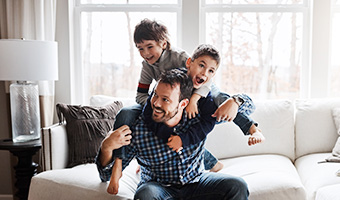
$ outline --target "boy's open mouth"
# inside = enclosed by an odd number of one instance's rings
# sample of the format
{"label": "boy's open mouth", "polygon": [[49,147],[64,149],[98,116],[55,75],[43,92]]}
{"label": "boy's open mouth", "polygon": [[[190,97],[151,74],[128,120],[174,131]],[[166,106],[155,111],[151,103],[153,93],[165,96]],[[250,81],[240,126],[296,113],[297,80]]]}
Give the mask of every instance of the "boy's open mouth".
{"label": "boy's open mouth", "polygon": [[204,80],[198,77],[197,76],[196,81],[199,85],[200,84],[204,82]]}

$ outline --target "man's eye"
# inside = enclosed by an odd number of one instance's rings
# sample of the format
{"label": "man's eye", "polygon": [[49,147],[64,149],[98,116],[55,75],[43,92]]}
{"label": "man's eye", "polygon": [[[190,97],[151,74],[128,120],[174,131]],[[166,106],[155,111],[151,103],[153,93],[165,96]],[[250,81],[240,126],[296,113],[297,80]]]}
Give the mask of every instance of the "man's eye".
{"label": "man's eye", "polygon": [[153,46],[148,46],[148,50],[149,49],[153,48]]}
{"label": "man's eye", "polygon": [[165,102],[169,102],[169,100],[164,98],[163,101]]}
{"label": "man's eye", "polygon": [[206,67],[202,64],[198,65],[202,68]]}
{"label": "man's eye", "polygon": [[215,71],[213,70],[209,70],[210,73],[215,73]]}

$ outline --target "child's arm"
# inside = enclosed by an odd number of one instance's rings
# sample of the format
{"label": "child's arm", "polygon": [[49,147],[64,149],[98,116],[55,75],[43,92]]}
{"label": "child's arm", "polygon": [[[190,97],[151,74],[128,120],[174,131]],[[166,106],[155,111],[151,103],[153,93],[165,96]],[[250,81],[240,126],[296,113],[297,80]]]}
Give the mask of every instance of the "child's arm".
{"label": "child's arm", "polygon": [[188,106],[186,107],[187,117],[190,119],[195,118],[198,113],[198,102],[201,97],[199,94],[195,93],[193,93],[190,99]]}
{"label": "child's arm", "polygon": [[230,121],[234,120],[238,112],[248,116],[249,115],[254,112],[255,108],[255,105],[254,105],[252,100],[248,95],[242,94],[235,95],[230,98],[227,97],[230,96],[222,92],[222,95],[225,95],[227,99],[220,105],[213,115],[213,117],[216,117],[216,120],[219,121],[223,120]]}
{"label": "child's arm", "polygon": [[149,66],[147,64],[144,60],[142,64],[143,66],[141,72],[139,81],[137,89],[136,100],[137,103],[144,106],[149,96],[149,88],[154,78],[153,77],[152,72],[152,68]]}
{"label": "child's arm", "polygon": [[235,116],[236,117],[240,104],[233,98],[230,98],[228,99],[220,105],[212,116],[215,117],[216,117],[216,121],[220,122],[221,120],[230,121],[234,120]]}
{"label": "child's arm", "polygon": [[174,130],[174,134],[179,136],[181,138],[183,145],[183,147],[200,142],[206,138],[207,134],[211,132],[215,125],[215,119],[212,115],[216,109],[216,106],[210,95],[208,95],[207,98],[201,98],[198,103],[199,112],[198,117],[197,115],[199,121],[197,123],[191,124],[191,125],[188,130],[184,131],[186,132],[181,132],[181,130],[177,130],[177,129]]}

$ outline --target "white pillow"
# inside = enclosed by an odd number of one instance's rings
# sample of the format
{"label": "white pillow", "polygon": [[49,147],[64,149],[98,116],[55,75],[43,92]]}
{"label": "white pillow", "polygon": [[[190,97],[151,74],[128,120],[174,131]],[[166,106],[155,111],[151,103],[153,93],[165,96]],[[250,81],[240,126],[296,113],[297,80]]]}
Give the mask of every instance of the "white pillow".
{"label": "white pillow", "polygon": [[332,111],[333,118],[336,126],[337,132],[340,136],[340,108],[334,108]]}
{"label": "white pillow", "polygon": [[340,162],[340,108],[334,108],[332,111],[333,118],[335,123],[337,132],[339,135],[339,136],[335,145],[332,151],[332,156],[328,157],[330,158],[325,159],[330,162]]}

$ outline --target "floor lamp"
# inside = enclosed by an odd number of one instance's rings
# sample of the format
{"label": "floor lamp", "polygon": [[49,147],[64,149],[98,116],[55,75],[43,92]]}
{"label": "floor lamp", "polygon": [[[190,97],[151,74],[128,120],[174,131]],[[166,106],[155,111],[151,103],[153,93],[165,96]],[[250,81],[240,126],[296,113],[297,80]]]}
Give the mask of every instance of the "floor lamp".
{"label": "floor lamp", "polygon": [[10,98],[11,110],[12,132],[12,138],[13,142],[23,142],[40,138],[40,128],[39,93],[38,86],[34,81],[53,80],[58,80],[58,66],[57,43],[52,41],[22,40],[0,39],[0,80],[9,81],[17,81],[10,85]]}

